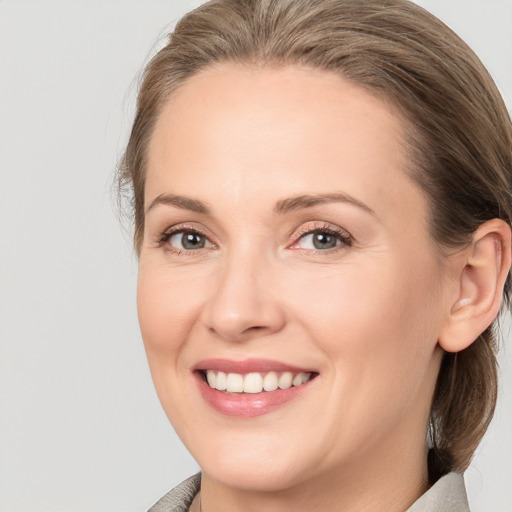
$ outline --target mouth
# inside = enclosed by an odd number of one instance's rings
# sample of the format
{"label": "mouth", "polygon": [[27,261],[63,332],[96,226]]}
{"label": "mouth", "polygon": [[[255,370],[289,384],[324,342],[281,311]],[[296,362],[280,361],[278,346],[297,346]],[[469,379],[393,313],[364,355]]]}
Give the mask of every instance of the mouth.
{"label": "mouth", "polygon": [[266,414],[301,396],[313,383],[318,376],[319,372],[299,368],[267,360],[248,360],[240,362],[217,359],[203,361],[197,364],[193,370],[200,392],[205,402],[222,415],[241,417],[247,418]]}
{"label": "mouth", "polygon": [[279,372],[274,371],[266,372],[253,372],[244,374],[231,372],[229,373],[209,369],[199,371],[205,381],[211,389],[228,393],[238,394],[243,393],[252,394],[256,394],[264,392],[273,392],[277,390],[286,390],[290,388],[302,386],[317,376],[317,372],[293,372],[289,371]]}

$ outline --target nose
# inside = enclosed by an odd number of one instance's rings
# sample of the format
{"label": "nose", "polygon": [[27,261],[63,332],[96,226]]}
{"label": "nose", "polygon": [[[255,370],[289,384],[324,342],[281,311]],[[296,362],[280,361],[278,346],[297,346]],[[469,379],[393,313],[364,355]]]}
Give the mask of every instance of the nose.
{"label": "nose", "polygon": [[225,262],[212,284],[210,296],[203,310],[203,324],[213,334],[225,340],[233,342],[241,342],[256,338],[267,336],[280,331],[284,327],[286,320],[285,312],[282,306],[282,297],[278,297],[279,293],[277,289],[271,266],[260,257],[239,255]]}

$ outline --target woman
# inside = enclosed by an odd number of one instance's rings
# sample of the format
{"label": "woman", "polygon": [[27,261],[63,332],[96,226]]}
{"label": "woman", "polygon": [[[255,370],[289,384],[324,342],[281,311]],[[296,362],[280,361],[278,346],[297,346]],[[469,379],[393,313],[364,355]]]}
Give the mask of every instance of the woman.
{"label": "woman", "polygon": [[491,79],[472,51],[446,26],[419,7],[405,0],[213,0],[183,17],[167,44],[148,65],[139,93],[137,112],[119,181],[133,192],[136,248],[139,256],[139,321],[156,390],[171,423],[203,471],[171,492],[151,509],[204,511],[313,510],[469,511],[461,477],[491,419],[496,399],[495,323],[502,303],[508,305],[511,257],[512,130],[507,111]]}

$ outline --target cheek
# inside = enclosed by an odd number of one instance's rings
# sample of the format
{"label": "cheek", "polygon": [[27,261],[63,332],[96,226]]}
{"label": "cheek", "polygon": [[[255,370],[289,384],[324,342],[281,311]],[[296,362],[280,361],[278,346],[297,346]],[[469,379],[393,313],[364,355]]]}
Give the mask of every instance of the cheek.
{"label": "cheek", "polygon": [[179,362],[178,358],[197,317],[197,313],[202,293],[198,281],[176,277],[176,273],[165,269],[160,269],[140,264],[139,271],[137,293],[137,306],[140,327],[149,363],[154,379],[158,380],[158,374],[162,369],[176,368]]}
{"label": "cheek", "polygon": [[[171,269],[155,265],[146,265],[142,261],[139,266],[137,293],[137,305],[140,328],[153,383],[159,399],[171,423],[176,427],[186,416],[187,405],[193,399],[189,395],[190,389],[182,387],[183,379],[188,379],[189,370],[183,360],[191,330],[197,321],[198,302],[203,294],[197,279],[184,278]],[[179,393],[174,392],[179,389]]]}
{"label": "cheek", "polygon": [[386,274],[371,272],[366,268],[364,273],[353,271],[332,282],[330,292],[326,293],[319,284],[310,283],[309,289],[313,298],[309,303],[308,311],[303,318],[310,332],[314,332],[316,342],[328,357],[332,371],[326,372],[329,377],[330,401],[337,405],[324,412],[330,433],[326,439],[336,445],[341,432],[348,439],[352,439],[355,446],[378,446],[384,443],[383,437],[401,429],[400,425],[406,425],[405,430],[418,433],[426,422],[431,397],[437,374],[438,364],[434,355],[437,342],[435,325],[431,322],[435,311],[428,306],[427,294],[434,292],[423,275],[410,269]]}
{"label": "cheek", "polygon": [[[428,371],[436,347],[440,313],[436,285],[431,276],[436,274],[431,261],[412,263],[395,258],[393,262],[378,261],[378,265],[367,266],[353,265],[316,279],[307,279],[301,288],[307,291],[306,299],[301,303],[296,300],[297,316],[329,359],[334,370],[332,374],[336,380],[332,385],[333,389],[353,390],[345,395],[354,397],[354,403],[366,404],[369,399],[378,406],[377,396],[388,401],[407,399],[407,391],[413,394],[420,389]],[[290,291],[290,297],[299,297],[300,289]]]}
{"label": "cheek", "polygon": [[344,347],[335,341],[341,337],[344,341],[355,348],[362,347],[368,343],[375,347],[379,345],[378,337],[368,339],[363,333],[376,332],[389,335],[396,333],[396,344],[406,343],[399,334],[409,331],[423,333],[427,324],[432,331],[433,321],[436,314],[435,299],[436,292],[432,284],[431,273],[424,267],[401,265],[397,262],[386,265],[382,262],[371,266],[352,265],[315,275],[304,273],[301,279],[294,278],[295,285],[290,285],[288,296],[300,313],[296,315],[311,326],[315,326],[325,332],[325,341],[331,340],[330,350]]}

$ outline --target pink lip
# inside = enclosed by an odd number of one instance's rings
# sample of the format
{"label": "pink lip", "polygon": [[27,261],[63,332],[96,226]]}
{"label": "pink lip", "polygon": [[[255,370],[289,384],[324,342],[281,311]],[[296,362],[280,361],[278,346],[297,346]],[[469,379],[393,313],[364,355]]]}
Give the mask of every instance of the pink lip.
{"label": "pink lip", "polygon": [[279,372],[283,372],[288,371],[293,373],[306,372],[311,372],[312,370],[289,365],[281,362],[265,359],[248,359],[241,361],[237,361],[225,359],[217,359],[207,359],[200,361],[194,365],[193,370],[208,370],[221,371],[227,373],[234,373],[245,374],[255,372],[259,372],[264,373],[272,371]]}
{"label": "pink lip", "polygon": [[270,360],[258,359],[250,359],[243,361],[235,361],[224,359],[207,359],[195,364],[193,374],[203,399],[216,411],[227,416],[243,418],[249,418],[266,414],[271,412],[302,395],[314,381],[313,379],[300,386],[253,394],[247,393],[229,393],[212,389],[205,380],[203,373],[199,370],[210,370],[244,374],[254,372],[266,372],[273,371],[280,372],[289,371],[293,373],[308,372],[307,370]]}

